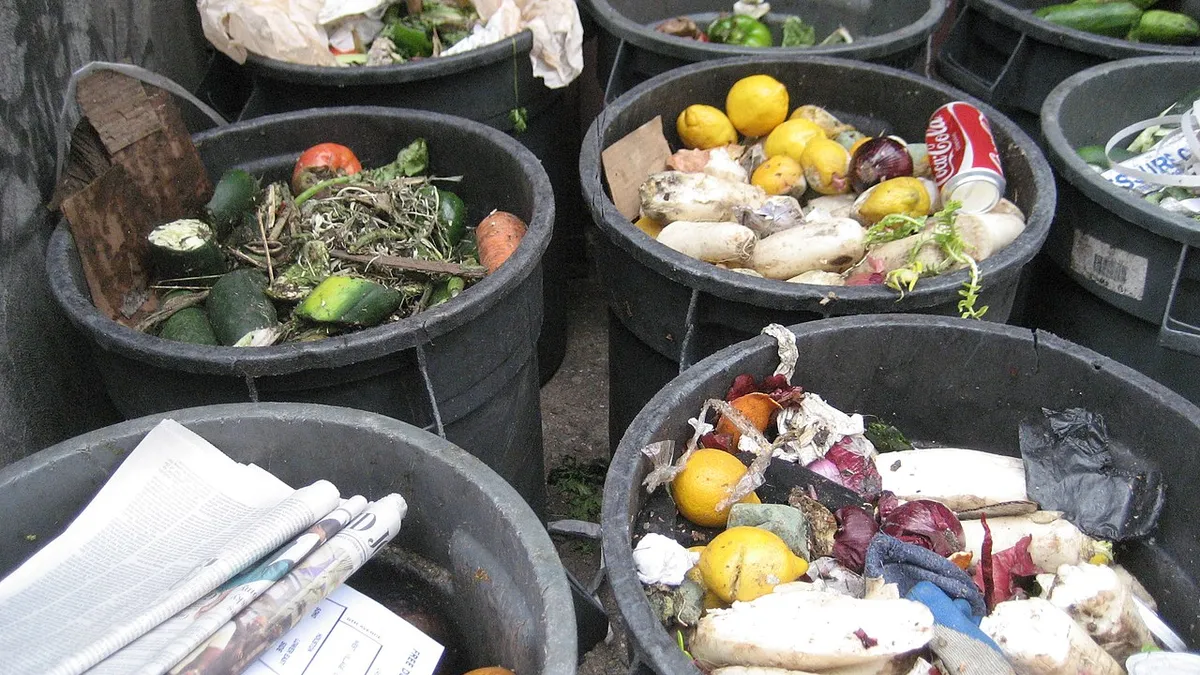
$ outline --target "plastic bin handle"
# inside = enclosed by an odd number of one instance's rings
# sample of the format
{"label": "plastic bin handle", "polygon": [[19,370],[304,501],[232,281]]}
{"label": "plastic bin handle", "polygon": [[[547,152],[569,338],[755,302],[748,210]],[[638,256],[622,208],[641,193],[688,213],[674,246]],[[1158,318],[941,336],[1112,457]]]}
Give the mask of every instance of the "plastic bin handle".
{"label": "plastic bin handle", "polygon": [[73,125],[72,113],[75,109],[78,82],[91,73],[103,70],[117,72],[165,90],[191,103],[218,126],[225,126],[229,122],[215,110],[201,101],[180,85],[166,77],[141,67],[129,64],[95,61],[91,61],[73,72],[68,80],[56,126],[56,165],[55,178],[56,184],[60,181],[66,158],[71,132],[68,127]]}
{"label": "plastic bin handle", "polygon": [[1158,341],[1161,346],[1180,352],[1200,356],[1200,327],[1175,318],[1172,314],[1186,267],[1190,246],[1183,244],[1176,268],[1172,285],[1160,329]]}
{"label": "plastic bin handle", "polygon": [[628,58],[625,40],[621,40],[618,45],[615,54],[612,67],[608,76],[603,97],[603,101],[605,105],[611,104],[613,100],[619,96],[619,93],[614,94],[614,87],[620,88],[617,82],[619,78],[618,73],[622,72],[624,67],[624,63]]}
{"label": "plastic bin handle", "polygon": [[[989,79],[967,67],[956,59],[955,50],[944,46],[940,54],[940,67],[955,71],[962,78],[970,82],[969,86],[960,85],[971,94],[995,104],[1002,103],[1003,94],[1010,89],[1009,80],[1018,69],[1018,61],[1023,59],[1027,50],[1027,41],[1030,39],[1026,33],[1021,33],[1012,51],[1006,55],[1005,63],[993,80]],[[960,12],[951,31],[951,35],[957,34],[966,28],[960,29],[968,14],[974,10],[968,6]],[[978,48],[975,44],[967,49]]]}

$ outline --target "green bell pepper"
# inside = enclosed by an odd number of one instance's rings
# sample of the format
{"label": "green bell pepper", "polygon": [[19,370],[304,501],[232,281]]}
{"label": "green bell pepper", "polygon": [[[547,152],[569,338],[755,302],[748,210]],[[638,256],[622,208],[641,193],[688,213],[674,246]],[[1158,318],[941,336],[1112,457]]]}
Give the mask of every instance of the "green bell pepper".
{"label": "green bell pepper", "polygon": [[712,42],[751,47],[769,47],[774,46],[769,26],[749,16],[741,15],[731,15],[720,17],[711,23],[707,30],[707,35]]}
{"label": "green bell pepper", "polygon": [[433,43],[424,30],[408,26],[400,22],[396,22],[390,26],[390,36],[398,51],[406,57],[430,57],[433,52]]}

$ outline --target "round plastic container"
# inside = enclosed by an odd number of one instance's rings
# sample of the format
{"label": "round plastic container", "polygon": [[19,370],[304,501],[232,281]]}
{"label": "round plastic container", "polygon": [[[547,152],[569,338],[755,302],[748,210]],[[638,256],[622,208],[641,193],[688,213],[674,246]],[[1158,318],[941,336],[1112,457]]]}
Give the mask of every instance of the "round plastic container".
{"label": "round plastic container", "polygon": [[1200,57],[1171,57],[1132,58],[1089,68],[1063,81],[1047,98],[1041,114],[1047,154],[1057,174],[1060,194],[1058,213],[1043,251],[1057,269],[1044,269],[1035,279],[1025,322],[1084,345],[1143,372],[1196,402],[1200,402],[1200,383],[1194,375],[1200,368],[1200,257],[1200,222],[1149,203],[1133,192],[1110,183],[1078,157],[1077,147],[1106,143],[1114,132],[1138,121],[1153,118],[1200,82]]}
{"label": "round plastic container", "polygon": [[[544,165],[552,183],[558,208],[553,241],[546,257],[544,293],[544,322],[538,346],[542,381],[547,381],[560,366],[566,347],[565,280],[582,267],[584,258],[583,227],[586,215],[579,198],[579,187],[575,164],[580,136],[577,86],[551,90],[533,74],[530,58],[533,34],[527,30],[508,39],[456,55],[374,67],[328,67],[293,64],[251,54],[245,64],[254,85],[240,118],[244,120],[264,115],[323,107],[358,106],[382,106],[439,112],[477,121],[509,134],[530,149]],[[527,130],[516,132],[509,112],[518,106],[527,109]]]}
{"label": "round plastic container", "polygon": [[[614,445],[635,415],[656,392],[684,368],[719,349],[756,335],[766,323],[791,324],[839,315],[890,312],[914,312],[956,315],[966,271],[923,279],[902,297],[886,286],[830,287],[761,279],[726,271],[668,248],[637,230],[617,211],[602,180],[601,151],[659,114],[672,147],[681,147],[672,122],[686,106],[698,102],[722,107],[729,87],[740,78],[757,73],[769,74],[789,87],[793,105],[818,104],[870,134],[896,134],[909,139],[923,139],[927,121],[937,107],[965,96],[950,87],[881,65],[813,57],[800,62],[784,54],[706,62],[686,66],[643,83],[607,107],[590,127],[579,159],[584,194],[600,233],[595,237],[597,266],[609,305],[610,437]],[[1055,194],[1051,170],[1033,140],[992,108],[979,104],[991,122],[1007,181],[1007,196],[1026,214],[1027,228],[1015,241],[980,264],[983,290],[978,304],[990,306],[984,319],[1002,322],[1009,318],[1022,269],[1043,245],[1054,210]]]}
{"label": "round plastic container", "polygon": [[[398,491],[409,506],[398,536],[389,544],[417,554],[445,569],[453,589],[440,590],[438,599],[460,643],[446,646],[464,654],[469,668],[500,664],[523,674],[572,675],[576,669],[576,627],[566,575],[550,538],[531,509],[501,477],[452,443],[405,423],[376,414],[322,405],[265,403],[206,406],[132,420],[75,437],[0,469],[0,507],[6,515],[0,528],[0,577],[8,574],[74,520],[131,450],[165,416],[201,435],[233,459],[263,467],[294,488],[327,478],[345,496],[360,494],[371,500]],[[388,596],[402,591],[378,580],[378,568],[389,571],[381,552],[347,583],[386,604]]]}
{"label": "round plastic container", "polygon": [[[1130,368],[1049,334],[987,322],[918,315],[841,317],[793,326],[800,358],[793,381],[840,410],[875,415],[915,439],[1015,456],[1019,455],[1018,426],[1022,420],[1039,418],[1042,408],[1082,407],[1103,415],[1111,437],[1137,449],[1166,475],[1167,496],[1153,537],[1117,548],[1116,560],[1137,576],[1158,602],[1161,617],[1193,645],[1200,643],[1200,552],[1194,515],[1200,499],[1189,478],[1200,470],[1200,455],[1192,450],[1200,440],[1200,409]],[[647,496],[641,484],[651,467],[641,448],[662,440],[686,441],[692,433],[688,421],[708,398],[723,398],[734,377],[745,372],[761,378],[771,374],[778,362],[776,342],[765,336],[734,345],[698,363],[659,392],[641,412],[621,440],[606,479],[602,511],[603,553],[617,605],[644,673],[695,675],[699,672],[656,618],[637,577],[632,555],[634,525]]]}
{"label": "round plastic container", "polygon": [[[1045,0],[959,0],[960,10],[947,37],[937,55],[937,73],[953,85],[997,107],[1028,131],[1035,134],[1042,105],[1052,89],[1072,75],[1100,63],[1139,56],[1200,54],[1200,44],[1183,46],[1140,43],[1098,35],[1054,24],[1032,16],[1033,9],[1056,3]],[[1200,3],[1195,0],[1168,0],[1154,4],[1154,9],[1177,11],[1200,17]]]}
{"label": "round plastic container", "polygon": [[608,102],[649,78],[680,66],[706,60],[736,56],[782,55],[793,60],[805,60],[812,56],[829,56],[880,63],[903,68],[911,67],[919,61],[928,39],[940,21],[947,6],[947,0],[886,0],[849,3],[826,0],[779,0],[770,3],[771,9],[765,20],[772,26],[776,45],[781,40],[781,17],[796,15],[815,28],[818,41],[843,25],[854,38],[852,43],[800,48],[752,48],[736,45],[700,42],[656,32],[655,27],[664,20],[687,15],[703,29],[722,13],[730,13],[732,4],[723,0],[673,0],[652,3],[635,0],[582,0],[581,5],[599,26],[597,69]]}
{"label": "round plastic container", "polygon": [[238,402],[289,401],[325,403],[380,413],[436,432],[480,458],[507,480],[540,512],[545,504],[537,353],[535,346],[542,320],[541,265],[554,225],[554,204],[550,184],[536,156],[506,135],[476,122],[434,113],[369,107],[305,111],[260,118],[196,135],[194,140],[211,177],[236,166],[271,180],[288,176],[298,153],[320,141],[340,142],[355,150],[366,167],[392,162],[398,149],[419,136],[427,140],[433,173],[465,176],[457,191],[468,206],[468,222],[477,222],[494,208],[514,213],[530,226],[520,246],[504,265],[453,300],[406,319],[330,339],[257,348],[212,347],[169,341],[119,325],[93,306],[70,232],[63,221],[52,236],[46,260],[52,291],[68,317],[88,339],[109,398],[125,418],[206,404]]}

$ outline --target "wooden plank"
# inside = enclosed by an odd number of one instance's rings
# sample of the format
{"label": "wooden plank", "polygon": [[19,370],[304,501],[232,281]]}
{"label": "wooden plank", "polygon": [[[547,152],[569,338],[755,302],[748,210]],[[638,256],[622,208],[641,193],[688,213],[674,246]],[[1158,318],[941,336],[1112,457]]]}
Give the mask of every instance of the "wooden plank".
{"label": "wooden plank", "polygon": [[146,240],[142,234],[149,226],[145,200],[123,166],[115,165],[87,186],[64,200],[62,206],[78,249],[83,270],[93,301],[99,310],[113,320],[132,326],[149,310],[153,309],[148,289],[149,277],[146,262]]}
{"label": "wooden plank", "polygon": [[78,83],[76,99],[84,116],[94,127],[108,152],[114,154],[164,127],[154,106],[150,104],[146,90],[140,81],[116,72],[102,70],[91,74]]}

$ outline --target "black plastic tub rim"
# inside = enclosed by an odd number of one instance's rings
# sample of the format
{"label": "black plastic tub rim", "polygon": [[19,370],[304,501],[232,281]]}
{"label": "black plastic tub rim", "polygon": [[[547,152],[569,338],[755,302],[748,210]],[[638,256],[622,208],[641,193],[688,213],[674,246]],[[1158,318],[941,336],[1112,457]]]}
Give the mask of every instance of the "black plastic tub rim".
{"label": "black plastic tub rim", "polygon": [[[1005,0],[964,0],[967,4],[1000,23],[1010,26],[1042,42],[1111,59],[1126,58],[1140,54],[1200,54],[1200,45],[1163,45],[1141,42],[1133,42],[1119,38],[1103,36],[1045,21],[1033,15],[1033,8],[1025,9],[1014,6]],[[1055,2],[1037,2],[1038,6],[1050,5]]]}
{"label": "black plastic tub rim", "polygon": [[[1158,235],[1193,246],[1200,246],[1200,222],[1180,213],[1171,212],[1142,198],[1132,191],[1117,186],[1106,180],[1081,158],[1069,142],[1060,122],[1063,107],[1070,98],[1078,95],[1080,85],[1094,81],[1101,81],[1111,74],[1129,70],[1151,70],[1163,66],[1190,67],[1194,72],[1193,80],[1200,80],[1200,56],[1146,56],[1101,64],[1084,70],[1063,81],[1048,95],[1041,112],[1041,128],[1048,148],[1050,161],[1063,177],[1086,196],[1125,220]],[[1130,119],[1113,125],[1096,143],[1103,145],[1113,133],[1138,120]],[[1186,83],[1181,82],[1181,88],[1187,88]]]}
{"label": "black plastic tub rim", "polygon": [[[769,353],[768,359],[775,359],[776,340],[762,335],[730,346],[702,360],[658,392],[631,423],[612,458],[604,485],[601,517],[603,553],[608,581],[619,606],[618,614],[626,626],[645,663],[667,666],[657,675],[701,675],[699,671],[659,621],[647,599],[634,565],[632,540],[642,476],[649,471],[649,460],[641,451],[642,444],[668,440],[678,443],[685,438],[663,428],[663,420],[691,395],[691,381],[726,375],[731,382],[736,373],[729,372],[729,364],[747,353],[753,358]],[[1081,360],[1097,371],[1105,371],[1150,394],[1181,419],[1200,420],[1200,409],[1176,393],[1127,366],[1044,331],[1008,325],[938,316],[899,313],[886,315],[862,315],[831,318],[789,327],[799,338],[835,334],[845,331],[876,326],[885,320],[890,327],[949,330],[1022,339],[1033,335],[1028,345],[1032,350],[1052,349]],[[794,378],[799,385],[803,376],[798,373]]]}
{"label": "black plastic tub rim", "polygon": [[[855,286],[832,286],[796,283],[755,277],[726,270],[671,249],[634,227],[617,209],[605,187],[601,154],[606,144],[601,134],[612,121],[634,106],[641,96],[659,87],[674,86],[681,80],[729,69],[748,68],[762,73],[774,66],[785,67],[798,61],[783,54],[732,58],[698,62],[658,75],[632,88],[601,111],[586,133],[580,155],[581,188],[594,221],[609,239],[643,265],[677,283],[726,299],[790,310],[822,311],[830,315],[857,310],[838,301],[861,304],[870,302],[874,308],[890,307],[889,303],[904,302],[907,308],[923,308],[943,303],[970,279],[967,269],[920,279],[914,290],[901,294],[883,285]],[[1013,279],[1020,274],[1022,251],[1022,243],[1040,249],[1048,234],[1055,209],[1054,179],[1049,165],[1032,138],[990,105],[946,85],[887,66],[831,57],[810,57],[800,62],[837,70],[851,79],[855,71],[881,73],[916,88],[934,89],[952,100],[964,100],[980,108],[995,127],[1001,128],[1031,165],[1035,185],[1031,188],[1041,196],[1025,214],[1026,228],[1016,240],[979,264],[979,272],[985,292],[989,285]],[[664,125],[672,123],[664,117]]]}
{"label": "black plastic tub rim", "polygon": [[[550,241],[554,223],[554,202],[548,177],[533,153],[508,135],[480,123],[440,113],[372,106],[354,106],[291,112],[265,116],[196,134],[192,137],[198,148],[211,136],[233,129],[269,134],[274,125],[315,117],[343,118],[347,115],[369,119],[389,118],[422,122],[466,132],[475,142],[493,143],[514,156],[523,168],[535,206],[526,233],[513,255],[495,273],[487,275],[452,300],[401,320],[317,341],[258,347],[205,346],[167,340],[127,327],[102,314],[92,301],[89,292],[66,282],[50,284],[71,320],[103,349],[133,356],[142,362],[186,372],[256,377],[289,374],[309,369],[345,366],[422,345],[482,315],[502,296],[516,288],[537,270]],[[66,270],[79,265],[76,247],[64,220],[50,240],[48,266],[51,270]]]}
{"label": "black plastic tub rim", "polygon": [[756,49],[743,46],[717,43],[706,43],[664,34],[629,19],[617,11],[605,0],[586,0],[593,18],[602,28],[620,39],[637,47],[687,60],[720,58],[746,54],[747,50],[773,55],[778,54],[794,59],[805,59],[810,56],[841,56],[852,55],[856,58],[867,59],[882,57],[925,42],[939,23],[947,8],[948,0],[928,0],[930,6],[917,21],[887,33],[862,37],[855,36],[853,43],[810,47],[775,47]]}
{"label": "black plastic tub rim", "polygon": [[424,58],[395,64],[374,66],[323,66],[300,64],[279,60],[252,53],[248,54],[246,62],[252,70],[261,70],[272,79],[299,84],[345,86],[391,85],[451,76],[498,62],[506,58],[528,58],[533,46],[532,31],[523,28],[519,33],[459,54]]}

